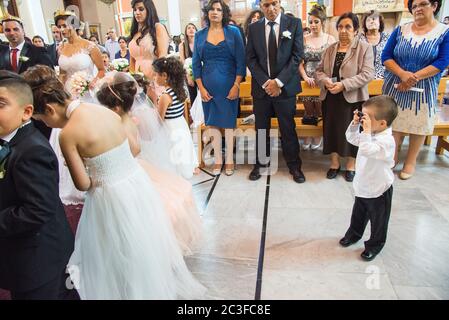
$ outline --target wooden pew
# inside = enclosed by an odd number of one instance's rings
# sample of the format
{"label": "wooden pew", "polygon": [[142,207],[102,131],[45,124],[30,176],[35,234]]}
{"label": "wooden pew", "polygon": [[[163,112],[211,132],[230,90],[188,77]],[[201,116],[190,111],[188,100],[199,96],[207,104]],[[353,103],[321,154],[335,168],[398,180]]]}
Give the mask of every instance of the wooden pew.
{"label": "wooden pew", "polygon": [[[449,135],[449,123],[441,123],[437,121],[433,134],[433,135],[427,138],[425,143],[429,143],[432,136],[439,136],[436,149],[437,154],[442,155],[445,150],[449,151],[449,141],[447,138]],[[298,136],[305,136],[318,137],[322,136],[322,122],[320,122],[318,126],[302,125],[302,118],[296,117],[295,119]],[[247,76],[247,81],[241,84],[240,89],[240,99],[252,100],[251,91],[251,78]],[[383,80],[374,80],[369,83],[368,88],[370,96],[382,95],[382,90]],[[200,161],[200,166],[204,166],[202,152],[203,154],[203,134],[207,127],[203,124],[198,130],[198,157]],[[319,96],[320,92],[319,87],[311,88],[304,80],[302,83],[303,92],[298,96]],[[442,78],[438,90],[439,98],[440,102],[446,87],[446,81],[449,81],[449,78]],[[243,118],[237,118],[237,129],[245,130],[247,129],[254,128],[254,124],[242,124]],[[272,129],[278,129],[278,122],[276,118],[273,118],[271,122]]]}

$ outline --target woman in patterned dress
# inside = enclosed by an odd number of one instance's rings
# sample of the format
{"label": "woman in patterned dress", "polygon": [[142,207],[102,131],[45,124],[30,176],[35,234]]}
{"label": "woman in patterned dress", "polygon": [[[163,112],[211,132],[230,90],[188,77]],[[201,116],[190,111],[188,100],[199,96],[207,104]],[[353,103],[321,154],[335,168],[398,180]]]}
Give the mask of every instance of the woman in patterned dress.
{"label": "woman in patterned dress", "polygon": [[384,77],[385,67],[383,66],[381,57],[385,46],[390,36],[388,33],[384,32],[384,18],[378,11],[372,10],[364,14],[362,21],[362,27],[364,31],[361,35],[360,40],[368,43],[373,46],[374,54],[375,79],[383,79]]}
{"label": "woman in patterned dress", "polygon": [[[396,28],[389,39],[382,55],[382,60],[386,68],[383,93],[391,96],[396,99],[400,107],[398,116],[392,125],[397,147],[395,158],[396,164],[398,163],[398,151],[401,146],[405,135],[410,135],[409,147],[406,160],[399,177],[404,180],[410,179],[414,173],[418,154],[426,136],[433,134],[435,121],[435,110],[437,103],[437,91],[442,72],[449,64],[449,26],[439,23],[435,18],[442,5],[442,0],[409,0],[408,9],[413,15],[414,21],[403,25]],[[423,92],[418,92],[415,88],[419,88]]]}
{"label": "woman in patterned dress", "polygon": [[[304,37],[304,47],[305,57],[299,68],[302,79],[311,87],[315,87],[316,85],[314,78],[314,74],[319,63],[320,63],[322,54],[327,47],[336,41],[333,36],[323,32],[324,24],[327,18],[325,11],[321,6],[315,5],[309,13],[309,23],[312,33]],[[318,97],[301,97],[301,102],[303,102],[305,109],[305,116],[317,118],[321,116],[321,102]],[[321,138],[317,138],[305,137],[303,145],[303,149],[305,150],[309,149],[316,150],[321,146]]]}

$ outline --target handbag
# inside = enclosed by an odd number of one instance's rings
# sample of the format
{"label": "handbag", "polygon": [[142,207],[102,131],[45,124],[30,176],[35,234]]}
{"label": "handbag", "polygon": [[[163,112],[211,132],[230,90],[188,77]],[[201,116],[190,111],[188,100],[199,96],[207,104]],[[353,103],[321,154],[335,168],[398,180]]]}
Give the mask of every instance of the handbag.
{"label": "handbag", "polygon": [[302,124],[307,125],[311,125],[318,126],[318,118],[315,116],[304,116],[302,119]]}

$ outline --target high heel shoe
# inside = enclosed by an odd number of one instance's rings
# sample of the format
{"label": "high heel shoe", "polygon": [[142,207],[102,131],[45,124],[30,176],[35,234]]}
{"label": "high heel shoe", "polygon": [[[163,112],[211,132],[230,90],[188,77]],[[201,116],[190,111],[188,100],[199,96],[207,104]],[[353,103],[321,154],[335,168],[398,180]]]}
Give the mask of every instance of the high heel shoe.
{"label": "high heel shoe", "polygon": [[413,174],[410,174],[403,171],[402,170],[399,174],[399,178],[402,180],[408,180],[413,177]]}
{"label": "high heel shoe", "polygon": [[232,176],[234,174],[235,170],[234,165],[232,164],[226,164],[225,167],[225,175],[228,176]]}
{"label": "high heel shoe", "polygon": [[313,150],[317,150],[321,147],[322,143],[322,138],[319,143],[320,144],[316,144],[316,145],[312,143],[311,144],[310,149]]}
{"label": "high heel shoe", "polygon": [[310,149],[311,145],[310,143],[308,144],[302,144],[302,150],[305,151]]}
{"label": "high heel shoe", "polygon": [[220,175],[221,173],[222,168],[222,164],[215,164],[213,168],[213,170],[212,174],[216,176]]}

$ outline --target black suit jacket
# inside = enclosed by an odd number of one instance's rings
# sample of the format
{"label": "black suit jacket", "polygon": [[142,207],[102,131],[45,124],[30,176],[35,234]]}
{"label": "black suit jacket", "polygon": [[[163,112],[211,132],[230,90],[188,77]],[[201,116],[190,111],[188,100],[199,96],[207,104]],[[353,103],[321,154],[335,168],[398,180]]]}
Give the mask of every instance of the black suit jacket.
{"label": "black suit jacket", "polygon": [[59,59],[57,50],[57,46],[56,42],[47,47],[48,54],[54,66],[58,66],[58,61]]}
{"label": "black suit jacket", "polygon": [[[20,54],[21,57],[30,59],[27,61],[19,62],[19,66],[18,73],[20,74],[24,72],[31,67],[39,64],[48,66],[53,68],[53,62],[48,54],[47,49],[35,46],[28,43],[25,43],[23,48]],[[12,71],[10,54],[10,50],[8,45],[0,45],[0,69]]]}
{"label": "black suit jacket", "polygon": [[[278,42],[277,61],[277,74],[270,77],[268,71],[268,58],[267,45],[265,31],[265,18],[258,21],[249,26],[246,54],[247,63],[252,75],[252,96],[260,99],[268,97],[265,91],[262,87],[268,80],[278,78],[284,85],[282,92],[278,99],[283,99],[295,96],[302,91],[301,87],[299,71],[299,63],[303,60],[304,56],[303,37],[302,24],[300,19],[290,17],[282,14],[280,22],[280,29]],[[283,34],[290,31],[290,37]]]}
{"label": "black suit jacket", "polygon": [[[25,62],[19,62],[19,68],[18,73],[20,74],[24,72],[31,67],[39,64],[48,66],[54,69],[54,65],[46,49],[44,48],[37,47],[31,44],[25,43],[23,48],[20,54],[21,57],[26,57],[30,59]],[[12,71],[9,45],[0,45],[0,70],[5,70]],[[39,121],[33,121],[41,133],[42,133],[48,140],[51,134],[51,128],[49,128],[43,123]]]}
{"label": "black suit jacket", "polygon": [[32,123],[20,129],[10,143],[11,152],[6,161],[6,174],[0,181],[0,287],[11,291],[24,292],[33,290],[45,284],[59,276],[66,266],[74,247],[74,237],[67,220],[62,203],[59,197],[59,184],[58,161],[49,143],[37,130]]}

